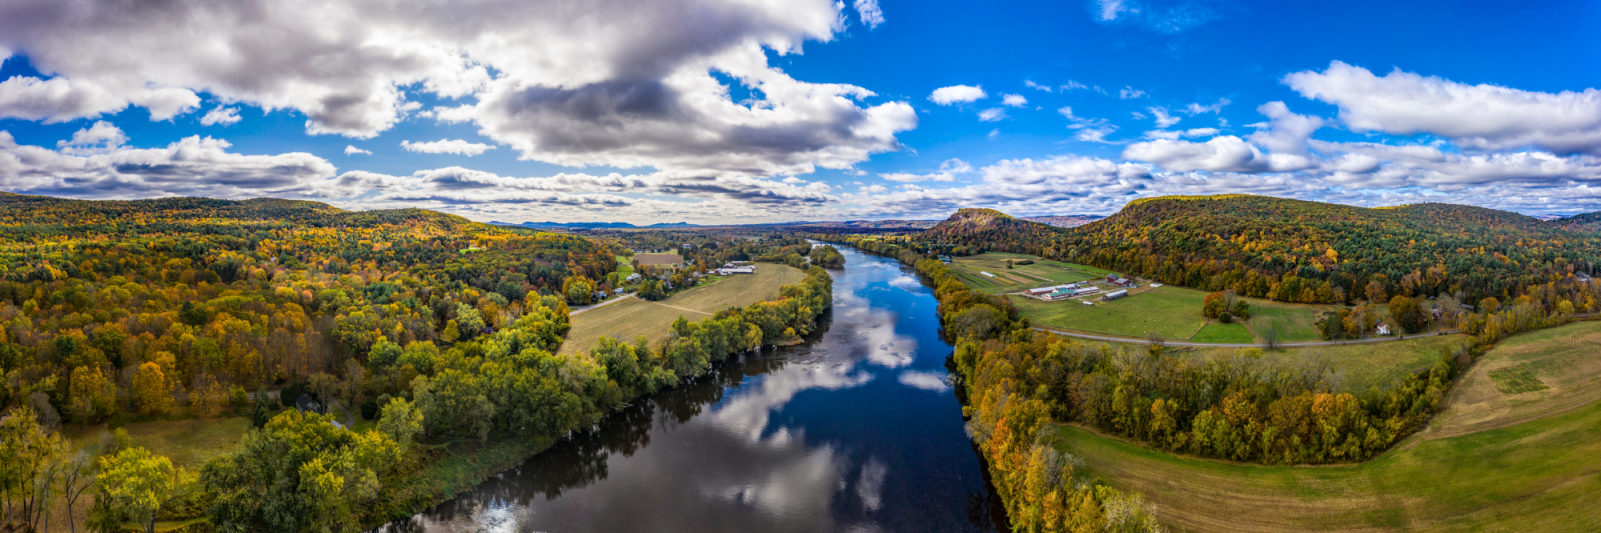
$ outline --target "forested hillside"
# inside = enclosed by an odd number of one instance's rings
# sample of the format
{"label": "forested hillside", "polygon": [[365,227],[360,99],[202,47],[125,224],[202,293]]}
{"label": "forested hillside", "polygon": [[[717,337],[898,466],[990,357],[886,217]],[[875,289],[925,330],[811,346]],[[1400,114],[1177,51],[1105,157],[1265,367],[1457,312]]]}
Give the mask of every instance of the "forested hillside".
{"label": "forested hillside", "polygon": [[[237,201],[185,198],[131,201],[82,201],[0,194],[0,398],[0,465],[0,493],[27,496],[20,506],[5,505],[0,525],[39,528],[54,506],[72,507],[52,493],[99,479],[88,518],[96,531],[136,525],[149,531],[157,520],[194,522],[225,531],[356,531],[427,505],[598,419],[633,398],[703,374],[729,355],[810,335],[831,304],[830,277],[815,266],[801,284],[782,287],[776,299],[719,312],[696,323],[680,320],[662,343],[606,341],[591,353],[556,355],[571,325],[563,287],[605,279],[617,268],[616,242],[486,225],[426,210],[346,212],[321,203],[264,199]],[[57,431],[65,424],[126,424],[223,415],[248,416],[256,428],[240,437],[237,452],[207,460],[197,473],[108,433],[92,454]],[[263,391],[280,389],[284,407],[305,391],[327,408],[279,410]],[[750,254],[779,255],[787,244],[810,250],[804,240],[784,239],[739,247]],[[376,427],[353,432],[353,414],[357,412]]]}
{"label": "forested hillside", "polygon": [[382,338],[401,344],[466,338],[516,319],[527,292],[558,288],[568,276],[603,277],[615,264],[605,247],[578,237],[512,232],[424,210],[345,212],[320,203],[273,200],[229,201],[191,198],[99,202],[7,195],[0,198],[0,350],[2,371],[19,373],[0,399],[6,403],[41,391],[73,421],[93,421],[109,415],[113,408],[73,402],[68,375],[104,373],[105,382],[125,395],[143,372],[157,373],[166,392],[216,392],[229,386],[281,382],[335,369],[351,356],[360,360]]}
{"label": "forested hillside", "polygon": [[1565,294],[1565,281],[1577,273],[1592,274],[1601,258],[1601,234],[1583,230],[1581,225],[1544,222],[1513,213],[1460,205],[1424,204],[1375,209],[1257,196],[1232,195],[1203,197],[1162,197],[1133,201],[1116,215],[1069,230],[1030,224],[991,212],[977,218],[963,211],[920,237],[925,249],[956,245],[1032,253],[1211,291],[1232,289],[1243,295],[1299,302],[1344,303],[1372,297],[1457,295],[1466,302],[1492,297],[1505,301],[1529,293],[1551,303],[1570,297],[1576,306],[1589,308],[1579,294]]}

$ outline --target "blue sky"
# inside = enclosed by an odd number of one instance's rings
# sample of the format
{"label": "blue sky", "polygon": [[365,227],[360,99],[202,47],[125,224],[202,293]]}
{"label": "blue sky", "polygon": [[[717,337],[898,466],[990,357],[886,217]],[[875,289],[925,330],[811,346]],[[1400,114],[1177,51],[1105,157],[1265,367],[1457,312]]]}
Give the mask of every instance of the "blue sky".
{"label": "blue sky", "polygon": [[66,10],[47,0],[18,0],[0,11],[0,191],[88,198],[179,196],[308,198],[354,209],[419,206],[486,220],[754,222],[837,219],[939,218],[962,206],[993,207],[1018,215],[1110,214],[1133,198],[1174,194],[1254,193],[1371,206],[1443,200],[1541,214],[1601,211],[1601,31],[1601,5],[1577,2],[1530,6],[1506,3],[1095,1],[1042,3],[867,0],[701,1],[484,1],[468,5],[289,0]]}

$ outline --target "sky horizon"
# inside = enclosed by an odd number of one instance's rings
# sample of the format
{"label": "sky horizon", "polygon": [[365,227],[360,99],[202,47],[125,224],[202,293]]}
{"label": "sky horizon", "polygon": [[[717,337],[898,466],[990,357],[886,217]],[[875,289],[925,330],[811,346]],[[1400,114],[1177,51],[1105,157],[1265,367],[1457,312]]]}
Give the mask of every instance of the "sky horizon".
{"label": "sky horizon", "polygon": [[89,199],[185,196],[306,198],[348,209],[424,207],[486,221],[740,224],[805,220],[941,219],[962,206],[992,208],[1017,216],[1113,214],[1131,199],[1170,195],[1247,193],[1371,207],[1427,202],[1466,204],[1537,215],[1601,212],[1601,35],[1601,4],[1407,3],[1354,2],[1311,6],[1263,2],[1116,0],[980,5],[950,1],[846,0],[480,1],[470,9],[444,3],[298,0],[122,5],[20,0],[0,6],[0,191]]}

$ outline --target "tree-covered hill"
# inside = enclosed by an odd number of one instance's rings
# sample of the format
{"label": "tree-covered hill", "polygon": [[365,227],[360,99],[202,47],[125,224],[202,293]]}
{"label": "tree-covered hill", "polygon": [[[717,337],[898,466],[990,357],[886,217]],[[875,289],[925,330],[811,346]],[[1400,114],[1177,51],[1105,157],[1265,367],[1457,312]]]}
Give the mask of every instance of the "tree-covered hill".
{"label": "tree-covered hill", "polygon": [[959,214],[922,236],[923,242],[972,245],[985,249],[1034,253],[1206,290],[1233,289],[1245,295],[1303,302],[1344,302],[1368,297],[1368,286],[1377,281],[1384,295],[1430,296],[1460,293],[1471,302],[1487,296],[1507,300],[1534,290],[1552,289],[1575,273],[1592,274],[1601,258],[1601,234],[1498,210],[1450,204],[1419,204],[1388,208],[1367,208],[1260,196],[1228,195],[1195,197],[1164,197],[1135,200],[1115,215],[1071,230],[1028,224],[995,212]]}
{"label": "tree-covered hill", "polygon": [[992,209],[963,208],[947,219],[921,233],[918,238],[925,242],[954,246],[958,254],[974,249],[994,248],[996,243],[1005,243],[1004,248],[1009,250],[1038,252],[1038,243],[1048,242],[1061,231],[1049,225],[1018,219]]}
{"label": "tree-covered hill", "polygon": [[1601,212],[1591,212],[1549,221],[1545,222],[1550,225],[1567,229],[1571,231],[1590,232],[1601,232]]}

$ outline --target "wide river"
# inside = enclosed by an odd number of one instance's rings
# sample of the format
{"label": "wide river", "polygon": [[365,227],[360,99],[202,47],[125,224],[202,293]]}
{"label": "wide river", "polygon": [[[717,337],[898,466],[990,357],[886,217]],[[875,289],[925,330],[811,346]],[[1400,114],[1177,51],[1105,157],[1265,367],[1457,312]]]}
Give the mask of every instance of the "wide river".
{"label": "wide river", "polygon": [[960,405],[947,380],[946,360],[953,349],[939,337],[935,298],[911,270],[893,260],[841,248],[848,266],[834,272],[834,308],[824,330],[802,345],[763,351],[718,365],[710,376],[640,400],[604,419],[596,431],[575,435],[462,495],[383,529],[395,532],[624,532],[997,531],[1004,527],[978,457],[964,432]]}

